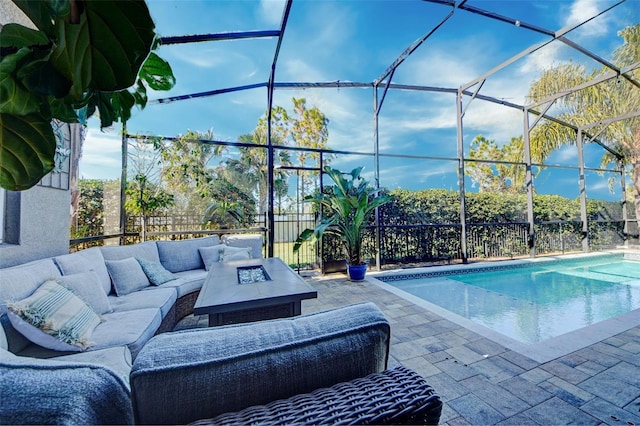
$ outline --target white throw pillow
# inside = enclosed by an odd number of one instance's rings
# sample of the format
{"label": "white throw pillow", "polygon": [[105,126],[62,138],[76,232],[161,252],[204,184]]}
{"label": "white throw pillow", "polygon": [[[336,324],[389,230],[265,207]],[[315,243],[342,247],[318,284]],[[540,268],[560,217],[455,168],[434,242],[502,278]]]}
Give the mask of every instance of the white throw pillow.
{"label": "white throw pillow", "polygon": [[237,260],[247,260],[252,258],[251,254],[252,250],[251,247],[231,247],[225,245],[220,252],[220,262],[225,262]]}
{"label": "white throw pillow", "polygon": [[45,282],[30,296],[20,301],[8,304],[9,318],[14,328],[32,342],[50,349],[65,351],[79,351],[87,349],[91,346],[90,338],[96,326],[101,322],[101,318],[85,303],[70,290],[51,280]]}

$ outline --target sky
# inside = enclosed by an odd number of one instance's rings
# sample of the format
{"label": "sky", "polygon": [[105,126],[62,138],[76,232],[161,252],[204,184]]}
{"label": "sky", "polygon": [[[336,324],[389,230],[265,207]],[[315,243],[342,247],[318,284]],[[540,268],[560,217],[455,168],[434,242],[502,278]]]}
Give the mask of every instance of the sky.
{"label": "sky", "polygon": [[[412,42],[426,35],[452,11],[451,6],[415,0],[294,0],[277,63],[276,82],[371,82],[378,79]],[[267,82],[276,47],[276,37],[161,46],[157,53],[171,64],[178,83],[170,92],[151,92],[149,105],[143,110],[135,110],[127,126],[129,134],[176,136],[187,132],[212,130],[217,140],[232,141],[253,130],[267,107],[267,89],[260,88],[209,97],[159,104],[154,99]],[[425,189],[430,188],[457,189],[456,161],[407,158],[413,156],[456,158],[457,144],[455,96],[447,93],[389,90],[379,114],[379,153],[397,155],[380,160],[380,185],[389,188]],[[548,41],[549,37],[510,23],[490,19],[456,8],[452,16],[399,66],[393,76],[392,83],[455,89],[472,81],[527,48]],[[160,36],[168,36],[278,29],[282,16],[283,0],[146,0]],[[308,107],[317,106],[329,119],[329,148],[371,153],[374,148],[373,89],[339,87],[330,89],[276,90],[273,103],[292,111],[292,97],[306,97]],[[555,40],[534,53],[489,76],[479,93],[523,106],[530,85],[545,69],[569,60],[584,65],[589,71],[602,65]],[[553,31],[582,22],[618,2],[611,0],[585,0],[499,1],[469,0],[467,4]],[[626,26],[640,22],[640,0],[629,0],[565,35],[568,39],[608,60],[623,40],[616,33]],[[478,133],[501,144],[523,133],[523,113],[517,110],[476,99],[465,98],[464,139],[465,151]],[[79,168],[82,178],[113,179],[120,178],[121,127],[100,130],[98,119],[91,118]],[[559,193],[572,197],[578,196],[578,171],[558,168],[540,175],[535,182],[537,193]],[[620,188],[612,194],[607,185],[608,174],[587,173],[589,197],[620,200]],[[373,178],[374,166],[372,155],[335,157],[331,165],[346,171],[363,164],[366,177]],[[576,147],[565,147],[552,155],[549,164],[576,165]],[[586,147],[586,166],[599,167],[602,151],[594,146]],[[466,182],[467,190],[474,190],[471,180]]]}

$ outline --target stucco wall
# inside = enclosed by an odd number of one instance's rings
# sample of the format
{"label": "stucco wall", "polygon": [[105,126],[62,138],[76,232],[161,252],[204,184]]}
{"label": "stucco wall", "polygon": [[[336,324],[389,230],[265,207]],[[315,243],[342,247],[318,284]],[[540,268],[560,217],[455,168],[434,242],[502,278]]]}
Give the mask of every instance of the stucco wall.
{"label": "stucco wall", "polygon": [[[56,189],[56,183],[68,178],[67,174],[58,173],[53,180],[49,174],[47,181],[28,190],[19,192],[5,192],[4,242],[0,244],[0,268],[11,266],[42,258],[68,253],[69,249],[70,227],[70,192],[67,185],[58,185]],[[10,22],[16,22],[33,28],[33,25],[10,0],[0,0],[0,25]],[[68,158],[58,159],[62,164],[62,172],[68,172]]]}
{"label": "stucco wall", "polygon": [[63,254],[69,252],[70,214],[70,191],[36,186],[28,190],[17,193],[7,193],[7,214],[5,229],[6,243],[0,244],[0,267],[7,267],[37,259]]}

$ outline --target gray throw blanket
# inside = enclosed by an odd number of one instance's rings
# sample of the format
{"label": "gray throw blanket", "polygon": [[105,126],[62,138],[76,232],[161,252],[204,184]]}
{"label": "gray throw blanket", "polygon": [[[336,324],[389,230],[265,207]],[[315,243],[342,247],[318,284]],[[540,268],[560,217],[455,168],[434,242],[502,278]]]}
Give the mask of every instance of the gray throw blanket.
{"label": "gray throw blanket", "polygon": [[129,390],[125,383],[113,372],[97,365],[62,363],[58,365],[20,362],[18,363],[2,360],[0,364],[0,424],[93,424],[133,424],[133,418]]}

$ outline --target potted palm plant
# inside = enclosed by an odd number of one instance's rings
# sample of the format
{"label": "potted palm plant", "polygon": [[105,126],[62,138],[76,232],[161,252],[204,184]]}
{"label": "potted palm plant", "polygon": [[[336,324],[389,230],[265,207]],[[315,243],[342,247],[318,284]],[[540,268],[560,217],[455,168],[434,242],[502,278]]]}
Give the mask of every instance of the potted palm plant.
{"label": "potted palm plant", "polygon": [[318,239],[325,233],[335,235],[340,238],[347,256],[347,271],[350,279],[354,281],[363,280],[368,265],[362,258],[362,243],[364,232],[373,211],[391,200],[391,196],[379,194],[377,189],[370,187],[369,183],[360,176],[363,167],[354,168],[349,174],[325,165],[324,172],[333,180],[334,185],[317,194],[305,197],[305,202],[313,202],[322,213],[322,217],[314,229],[304,229],[294,243],[293,251],[297,252],[304,242],[313,238]]}

